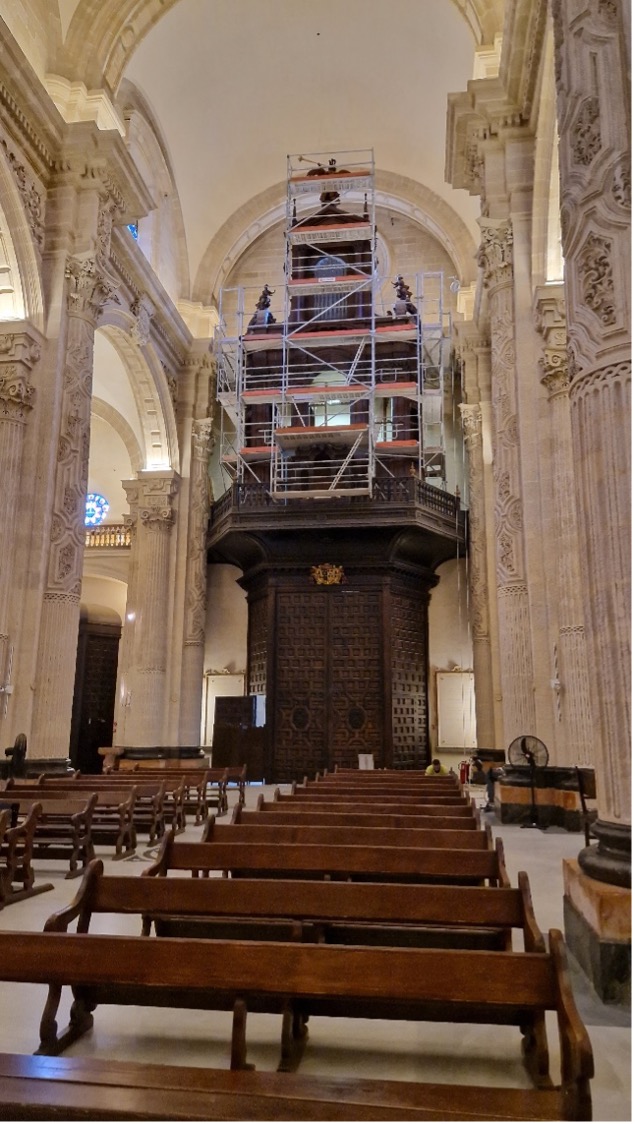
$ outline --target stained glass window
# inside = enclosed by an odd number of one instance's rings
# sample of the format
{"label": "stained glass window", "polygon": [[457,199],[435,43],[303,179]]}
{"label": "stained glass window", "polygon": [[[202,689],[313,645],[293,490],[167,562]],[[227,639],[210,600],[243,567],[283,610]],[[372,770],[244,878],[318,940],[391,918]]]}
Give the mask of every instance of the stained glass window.
{"label": "stained glass window", "polygon": [[90,493],[86,496],[85,519],[85,525],[90,526],[97,526],[103,522],[109,510],[109,504],[105,497],[97,493]]}

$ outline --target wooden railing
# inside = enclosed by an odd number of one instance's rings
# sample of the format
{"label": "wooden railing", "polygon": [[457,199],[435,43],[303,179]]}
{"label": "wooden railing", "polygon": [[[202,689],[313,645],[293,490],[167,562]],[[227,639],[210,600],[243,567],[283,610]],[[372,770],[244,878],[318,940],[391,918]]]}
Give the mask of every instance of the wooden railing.
{"label": "wooden railing", "polygon": [[102,526],[86,528],[85,543],[86,548],[112,549],[117,548],[131,548],[131,532],[129,527],[124,524],[107,524]]}

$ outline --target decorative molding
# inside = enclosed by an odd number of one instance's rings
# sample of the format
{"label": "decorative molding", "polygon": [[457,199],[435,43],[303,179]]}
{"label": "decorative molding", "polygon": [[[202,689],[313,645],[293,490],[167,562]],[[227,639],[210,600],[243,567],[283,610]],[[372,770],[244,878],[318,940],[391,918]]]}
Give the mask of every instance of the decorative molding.
{"label": "decorative molding", "polygon": [[596,233],[589,233],[577,258],[577,269],[583,299],[588,308],[592,310],[605,328],[616,324],[615,296],[612,261],[612,241]]}
{"label": "decorative molding", "polygon": [[0,420],[25,421],[28,413],[33,407],[35,398],[35,389],[29,381],[27,372],[20,368],[15,363],[6,365],[0,364]]}
{"label": "decorative molding", "polygon": [[28,176],[24,165],[20,163],[15,155],[9,148],[5,139],[0,137],[0,145],[4,150],[7,161],[16,181],[19,193],[26,213],[28,224],[36,244],[41,250],[44,241],[43,203],[42,196]]}
{"label": "decorative molding", "polygon": [[578,112],[571,127],[570,136],[573,163],[577,165],[589,166],[602,147],[602,140],[600,122],[600,108],[599,99],[596,95],[585,98],[581,103]]}
{"label": "decorative molding", "polygon": [[114,297],[119,286],[117,279],[108,272],[103,264],[95,258],[78,259],[70,258],[66,266],[65,277],[68,282],[67,307],[70,315],[90,318],[95,325],[106,304]]}
{"label": "decorative molding", "polygon": [[631,208],[631,170],[629,158],[621,155],[614,169],[611,187],[611,194],[616,204],[621,208],[630,212]]}
{"label": "decorative molding", "polygon": [[483,282],[486,287],[490,287],[507,282],[511,282],[513,274],[513,234],[511,224],[507,219],[497,225],[481,217],[479,224],[482,234],[482,239],[477,254],[477,264],[483,271]]}
{"label": "decorative molding", "polygon": [[130,311],[135,318],[135,322],[130,330],[131,337],[140,348],[146,347],[149,342],[150,336],[151,323],[154,316],[154,307],[150,298],[145,293],[143,296],[135,298],[130,307]]}

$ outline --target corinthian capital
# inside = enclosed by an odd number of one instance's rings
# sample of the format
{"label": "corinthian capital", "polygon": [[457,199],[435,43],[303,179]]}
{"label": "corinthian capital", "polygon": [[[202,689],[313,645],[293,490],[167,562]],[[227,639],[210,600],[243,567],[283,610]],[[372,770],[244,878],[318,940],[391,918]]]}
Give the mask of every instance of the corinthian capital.
{"label": "corinthian capital", "polygon": [[481,228],[482,238],[477,254],[477,265],[483,269],[483,279],[486,287],[511,281],[513,272],[513,234],[511,224],[508,219],[496,222],[481,217],[478,221]]}
{"label": "corinthian capital", "polygon": [[112,299],[119,285],[117,279],[108,273],[102,263],[95,258],[70,258],[66,267],[65,276],[68,283],[67,298],[68,310],[70,314],[97,321],[108,301]]}
{"label": "corinthian capital", "polygon": [[175,518],[174,501],[179,489],[180,477],[172,470],[165,471],[150,471],[142,473],[140,480],[138,515],[140,522],[146,526],[152,526],[156,529],[170,530]]}

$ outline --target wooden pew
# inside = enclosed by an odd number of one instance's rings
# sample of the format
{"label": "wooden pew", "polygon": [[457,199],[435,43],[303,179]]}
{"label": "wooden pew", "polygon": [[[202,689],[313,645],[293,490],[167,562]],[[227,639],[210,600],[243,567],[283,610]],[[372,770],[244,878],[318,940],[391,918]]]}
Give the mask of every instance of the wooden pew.
{"label": "wooden pew", "polygon": [[[221,815],[227,811],[227,796],[226,791],[229,771],[233,774],[232,781],[242,786],[242,794],[244,800],[244,786],[246,775],[246,764],[240,769],[215,768],[200,763],[200,759],[181,759],[177,762],[174,758],[167,758],[162,761],[155,759],[122,761],[121,757],[115,757],[114,764],[105,766],[104,773],[109,775],[124,776],[130,773],[168,777],[183,776],[187,789],[200,785],[204,774],[207,788],[207,809],[216,808],[217,814]],[[196,822],[203,822],[206,815],[203,811],[202,799],[198,799],[189,810],[202,816]]]}
{"label": "wooden pew", "polygon": [[[140,778],[124,774],[114,777],[107,775],[83,775],[76,771],[63,783],[71,790],[79,788],[83,791],[97,791],[98,798],[93,827],[96,842],[103,843],[114,842],[116,855],[134,853],[137,832],[147,834],[149,844],[153,844],[164,834],[166,785],[162,778]],[[45,788],[60,788],[60,778],[54,774],[41,774],[36,783]],[[176,822],[184,827],[183,818],[177,811]],[[179,804],[179,795],[177,791],[175,803]],[[129,802],[120,811],[118,806]],[[129,798],[132,790],[135,798]],[[119,800],[114,799],[118,793]]]}
{"label": "wooden pew", "polygon": [[340,845],[356,844],[373,846],[434,847],[477,849],[493,847],[490,824],[482,830],[448,830],[409,828],[373,827],[323,826],[310,823],[290,824],[272,824],[268,813],[247,822],[220,824],[211,816],[203,829],[202,842],[330,843]]}
{"label": "wooden pew", "polygon": [[11,805],[14,826],[25,826],[30,822],[32,806],[37,805],[39,809],[33,828],[30,852],[32,859],[69,859],[69,870],[65,878],[76,878],[95,856],[92,829],[93,818],[97,801],[97,794],[80,792],[73,794],[65,790],[42,789],[38,786],[23,786],[9,779],[0,794],[0,801]]}
{"label": "wooden pew", "polygon": [[34,895],[53,889],[53,883],[35,884],[35,878],[32,862],[34,837],[37,824],[42,812],[41,804],[32,804],[24,819],[12,826],[12,808],[0,808],[0,908]]}
{"label": "wooden pew", "polygon": [[138,915],[141,933],[149,936],[153,926],[156,935],[218,939],[299,940],[306,942],[414,947],[512,949],[512,929],[520,930],[525,951],[544,951],[544,942],[534,916],[527,875],[521,871],[518,888],[462,887],[459,895],[451,885],[410,885],[407,896],[398,884],[292,880],[246,879],[139,878],[104,876],[102,860],[93,860],[73,901],[47,919],[46,931],[65,931],[76,921],[78,932],[88,932],[94,915]]}
{"label": "wooden pew", "polygon": [[283,825],[287,824],[302,825],[343,826],[349,828],[366,827],[425,829],[437,831],[446,830],[478,830],[479,821],[475,811],[468,809],[469,814],[453,815],[426,814],[376,813],[357,813],[347,810],[340,812],[320,808],[316,812],[312,807],[284,805],[266,801],[260,794],[255,811],[235,806],[232,816],[232,823],[259,823],[265,820],[273,825]]}
{"label": "wooden pew", "polygon": [[[238,1071],[248,1067],[246,1035],[247,1011],[283,1012],[281,1069],[296,1069],[307,1041],[306,1022],[313,1013],[333,1017],[399,1019],[506,1025],[521,1027],[523,1059],[536,1084],[533,1100],[526,1089],[487,1090],[488,1119],[591,1119],[592,1053],[588,1035],[577,1013],[570,987],[562,935],[551,930],[548,953],[379,948],[236,941],[189,940],[185,957],[179,938],[116,937],[79,933],[0,933],[0,980],[49,984],[49,993],[41,1023],[39,1054],[58,1054],[94,1025],[93,1011],[101,1003],[233,1010],[231,1068]],[[430,1106],[432,1119],[466,1119],[475,1095],[473,1087],[432,1085]],[[555,1088],[550,1082],[548,1050],[541,1032],[546,1011],[555,1011],[560,1042],[561,1080]],[[59,1036],[55,1019],[64,985],[72,987],[74,997],[69,1028]],[[425,1108],[429,1085],[418,1083],[419,1107]]]}
{"label": "wooden pew", "polygon": [[441,795],[434,793],[423,795],[408,793],[392,793],[384,791],[380,793],[352,792],[324,791],[317,788],[307,789],[297,787],[290,792],[284,793],[278,788],[274,789],[273,800],[280,803],[301,802],[330,805],[331,804],[351,804],[372,806],[390,804],[402,806],[422,807],[429,805],[448,807],[458,807],[469,806],[469,800],[462,794]]}
{"label": "wooden pew", "polygon": [[182,792],[182,826],[185,827],[187,815],[193,816],[195,825],[203,824],[214,808],[220,817],[228,811],[226,770],[214,770],[210,768],[181,770],[155,770],[141,766],[138,761],[132,769],[123,773],[109,775],[132,777],[136,779],[143,778],[165,779],[166,793],[177,790]]}
{"label": "wooden pew", "polygon": [[453,1086],[386,1080],[224,1070],[111,1060],[89,1057],[35,1057],[0,1053],[0,1105],[7,1120],[202,1120],[274,1121],[325,1120],[331,1121],[376,1120],[463,1120],[467,1121],[522,1120],[553,1120],[561,1118],[571,1083],[574,1087],[574,1104],[581,1104],[576,1120],[591,1119],[581,1114],[591,1100],[582,1082],[567,1080],[565,1088],[549,1091],[512,1089],[507,1099],[504,1089],[485,1086]]}
{"label": "wooden pew", "polygon": [[338,812],[351,815],[401,816],[405,818],[413,816],[462,818],[466,820],[479,817],[474,802],[448,805],[426,804],[403,804],[399,802],[383,801],[349,801],[267,800],[261,792],[256,803],[256,810],[263,812],[280,810],[311,814]]}
{"label": "wooden pew", "polygon": [[217,872],[234,877],[305,878],[322,879],[326,877],[351,880],[417,883],[433,881],[463,885],[488,883],[493,886],[509,886],[501,839],[497,839],[495,849],[451,850],[442,847],[428,848],[351,845],[272,843],[190,843],[176,839],[169,831],[162,840],[156,860],[144,873],[150,876],[166,876],[170,871]]}

